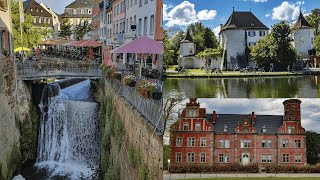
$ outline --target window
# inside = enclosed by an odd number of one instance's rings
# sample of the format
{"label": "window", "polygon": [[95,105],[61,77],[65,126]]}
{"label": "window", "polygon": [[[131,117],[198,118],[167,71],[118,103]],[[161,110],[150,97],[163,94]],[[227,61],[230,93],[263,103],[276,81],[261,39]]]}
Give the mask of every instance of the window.
{"label": "window", "polygon": [[34,17],[34,23],[37,23],[37,19],[38,18]]}
{"label": "window", "polygon": [[289,140],[287,139],[283,139],[282,142],[282,147],[289,147]]}
{"label": "window", "polygon": [[283,154],[283,162],[286,163],[290,162],[289,155],[290,154]]}
{"label": "window", "polygon": [[200,138],[200,145],[201,147],[205,147],[206,145],[206,138]]}
{"label": "window", "polygon": [[200,131],[201,129],[201,124],[199,123],[195,123],[195,129],[196,131]]}
{"label": "window", "polygon": [[148,2],[148,0],[144,0],[145,2],[146,5]]}
{"label": "window", "polygon": [[73,9],[73,14],[77,14],[77,10],[75,9]]}
{"label": "window", "polygon": [[177,154],[176,152],[176,162],[181,162],[182,157],[182,153],[178,152]]}
{"label": "window", "polygon": [[182,145],[182,137],[177,137],[176,140],[176,146],[177,146],[181,147]]}
{"label": "window", "polygon": [[40,17],[39,19],[39,23],[42,23],[42,18]]}
{"label": "window", "polygon": [[138,35],[140,36],[142,32],[142,19],[139,19],[139,24],[138,28],[139,26]]}
{"label": "window", "polygon": [[219,159],[219,163],[229,163],[230,159],[230,158],[229,154],[219,154],[219,158],[218,156]]}
{"label": "window", "polygon": [[294,155],[295,159],[295,163],[300,163],[301,161],[301,156],[302,158],[301,154],[296,154]]}
{"label": "window", "polygon": [[248,34],[248,36],[253,37],[255,36],[255,31],[249,31]]}
{"label": "window", "polygon": [[[128,18],[127,19],[127,26],[126,30],[128,33],[129,29],[129,25],[130,26]],[[131,30],[131,27],[130,28]]]}
{"label": "window", "polygon": [[142,5],[142,0],[139,0],[139,7],[143,6]]}
{"label": "window", "polygon": [[251,140],[241,140],[241,148],[247,148],[251,147]]}
{"label": "window", "polygon": [[189,126],[188,122],[184,122],[183,125],[183,129],[184,131],[188,131],[189,130]]}
{"label": "window", "polygon": [[259,35],[262,37],[264,37],[266,34],[266,32],[264,31],[259,31]]}
{"label": "window", "polygon": [[301,140],[295,140],[295,147],[297,148],[301,148]]}
{"label": "window", "polygon": [[147,35],[147,17],[145,17],[144,20],[144,35]]}
{"label": "window", "polygon": [[294,133],[294,127],[293,126],[289,126],[288,129],[288,133],[290,134]]}
{"label": "window", "polygon": [[254,42],[249,42],[249,46],[253,46],[257,43]]}
{"label": "window", "polygon": [[206,154],[204,153],[200,153],[200,162],[206,162]]}
{"label": "window", "polygon": [[91,10],[89,8],[88,10],[88,14],[91,14]]}
{"label": "window", "polygon": [[226,124],[224,127],[224,132],[226,133],[228,130],[228,128]]}
{"label": "window", "polygon": [[230,148],[230,140],[219,140],[219,148]]}
{"label": "window", "polygon": [[188,147],[192,147],[195,146],[195,138],[188,138],[187,145]]}
{"label": "window", "polygon": [[48,24],[50,24],[50,18],[47,20]]}
{"label": "window", "polygon": [[262,128],[262,133],[266,133],[266,127],[265,124]]}
{"label": "window", "polygon": [[271,148],[272,147],[272,143],[271,140],[262,140],[262,147],[265,148]]}
{"label": "window", "polygon": [[270,154],[262,154],[261,162],[268,163],[272,162],[272,155]]}
{"label": "window", "polygon": [[187,157],[188,162],[194,162],[195,158],[194,153],[189,153],[188,152]]}
{"label": "window", "polygon": [[84,14],[84,9],[81,9],[80,12],[80,14]]}
{"label": "window", "polygon": [[153,35],[154,31],[154,16],[153,14],[150,18],[150,35]]}

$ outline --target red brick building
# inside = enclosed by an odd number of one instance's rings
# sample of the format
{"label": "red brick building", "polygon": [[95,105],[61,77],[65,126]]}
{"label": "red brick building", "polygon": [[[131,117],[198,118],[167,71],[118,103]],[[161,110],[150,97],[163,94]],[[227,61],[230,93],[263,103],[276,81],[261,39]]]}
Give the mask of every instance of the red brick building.
{"label": "red brick building", "polygon": [[205,109],[200,107],[199,103],[194,99],[190,99],[178,120],[171,127],[170,135],[171,153],[171,158],[170,163],[176,166],[180,165],[221,163],[219,164],[238,163],[244,165],[251,163],[257,163],[260,167],[264,167],[269,164],[276,164],[302,166],[306,164],[306,151],[305,130],[301,125],[301,116],[300,107],[301,101],[297,99],[292,99],[284,101],[284,116],[274,115],[255,115],[253,111],[250,115],[228,114],[217,114],[214,110],[212,114],[207,114]]}

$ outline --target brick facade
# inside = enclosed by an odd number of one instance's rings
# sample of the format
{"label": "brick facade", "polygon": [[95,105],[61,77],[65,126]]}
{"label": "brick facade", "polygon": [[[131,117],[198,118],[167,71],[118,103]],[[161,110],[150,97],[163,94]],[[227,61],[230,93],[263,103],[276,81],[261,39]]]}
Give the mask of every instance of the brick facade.
{"label": "brick facade", "polygon": [[199,103],[194,99],[190,99],[178,120],[171,127],[170,141],[171,149],[171,157],[170,161],[172,165],[210,164],[215,163],[221,164],[238,163],[244,165],[252,163],[257,163],[260,167],[264,167],[269,164],[276,164],[302,166],[306,164],[306,139],[305,130],[301,125],[301,116],[300,107],[301,101],[296,99],[292,99],[284,101],[284,116],[275,116],[255,115],[253,111],[250,115],[217,115],[215,111],[211,114],[207,114],[205,109],[200,107]]}

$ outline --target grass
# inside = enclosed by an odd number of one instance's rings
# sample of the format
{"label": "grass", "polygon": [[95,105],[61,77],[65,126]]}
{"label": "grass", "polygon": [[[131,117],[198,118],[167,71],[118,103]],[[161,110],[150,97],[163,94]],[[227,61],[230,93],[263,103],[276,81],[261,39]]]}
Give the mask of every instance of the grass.
{"label": "grass", "polygon": [[293,180],[291,179],[298,180],[319,180],[320,178],[320,177],[251,177],[245,178],[247,177],[240,177],[242,178],[238,177],[240,178],[202,178],[186,179],[183,180],[187,180],[249,180],[247,179],[252,180]]}

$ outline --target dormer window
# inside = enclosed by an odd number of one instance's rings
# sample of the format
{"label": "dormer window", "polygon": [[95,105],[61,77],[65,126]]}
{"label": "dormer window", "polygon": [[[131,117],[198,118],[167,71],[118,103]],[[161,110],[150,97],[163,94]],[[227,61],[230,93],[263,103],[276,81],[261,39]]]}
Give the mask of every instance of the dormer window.
{"label": "dormer window", "polygon": [[266,133],[266,126],[265,125],[263,126],[261,131],[263,132],[261,133]]}
{"label": "dormer window", "polygon": [[228,128],[226,124],[225,123],[224,130],[223,130],[225,133],[228,132]]}

